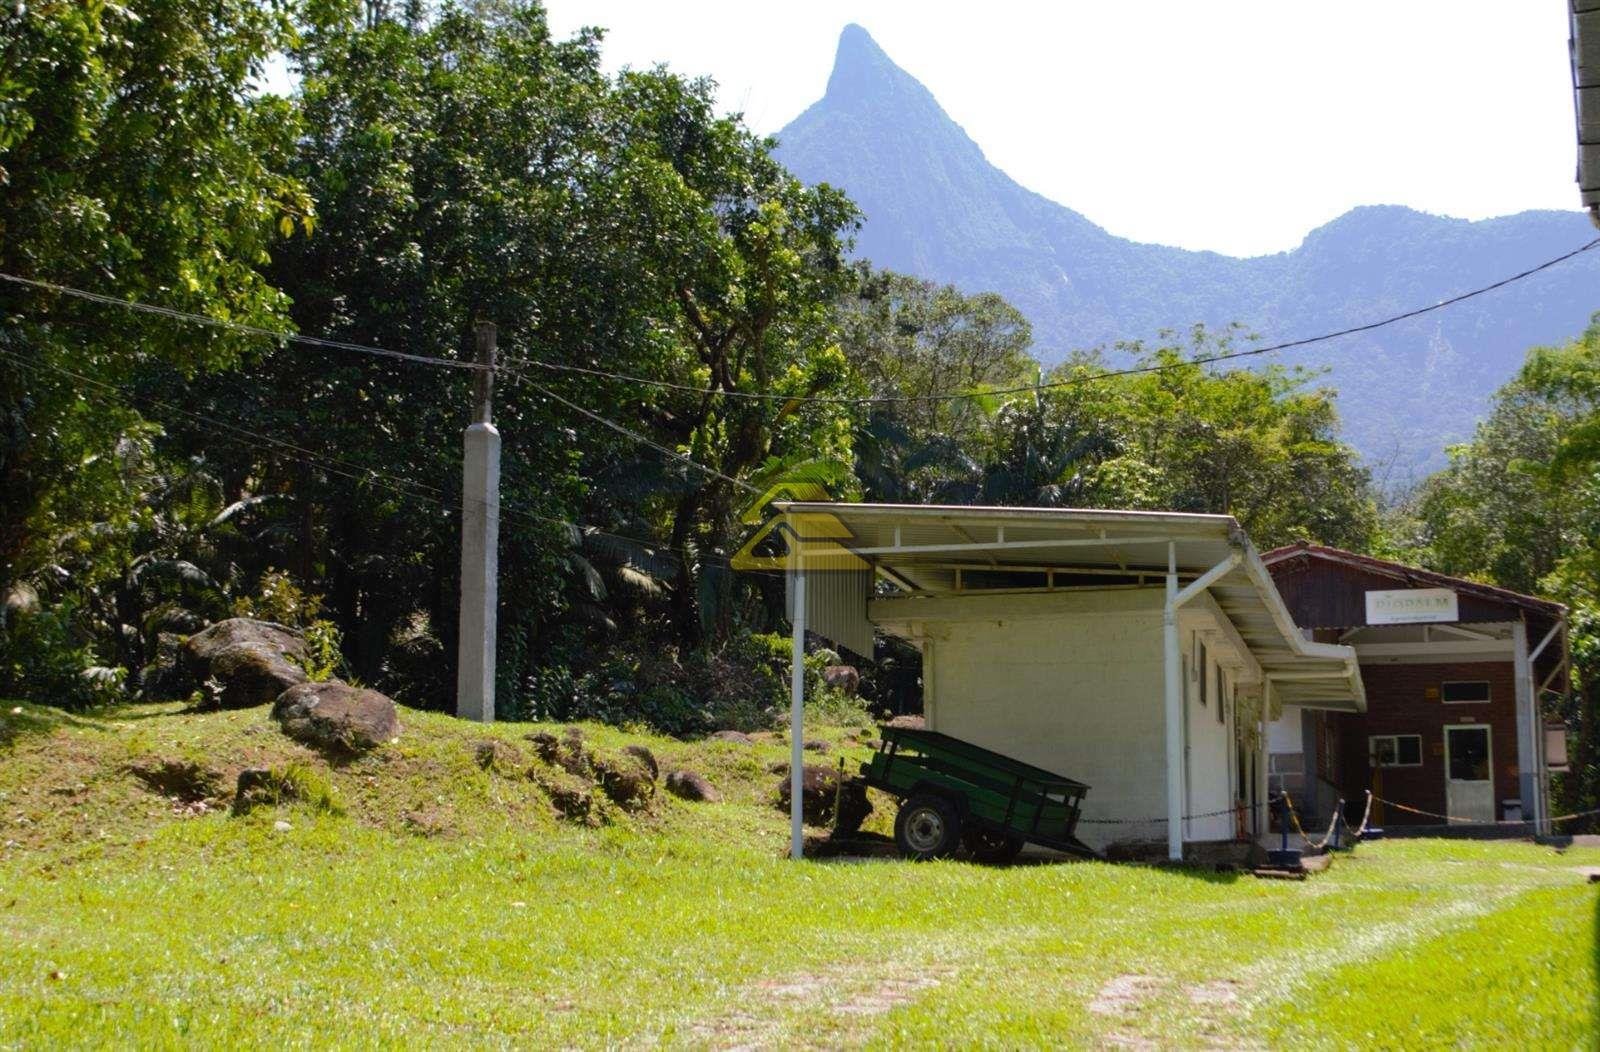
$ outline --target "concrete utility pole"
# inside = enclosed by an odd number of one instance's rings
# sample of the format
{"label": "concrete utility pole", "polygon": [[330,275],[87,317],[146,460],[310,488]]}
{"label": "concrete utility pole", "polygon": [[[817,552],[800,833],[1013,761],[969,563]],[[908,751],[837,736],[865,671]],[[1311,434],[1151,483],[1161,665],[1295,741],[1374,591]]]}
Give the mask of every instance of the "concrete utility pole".
{"label": "concrete utility pole", "polygon": [[495,720],[500,434],[491,421],[497,329],[493,323],[481,321],[476,324],[477,361],[484,367],[474,374],[474,420],[464,431],[464,458],[457,696],[457,716],[486,723]]}

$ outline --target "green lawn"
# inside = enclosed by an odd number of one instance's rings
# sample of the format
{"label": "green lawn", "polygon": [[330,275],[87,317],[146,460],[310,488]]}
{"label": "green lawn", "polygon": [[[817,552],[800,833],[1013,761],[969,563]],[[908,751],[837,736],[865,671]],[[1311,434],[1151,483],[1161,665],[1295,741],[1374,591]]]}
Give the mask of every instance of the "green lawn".
{"label": "green lawn", "polygon": [[[821,1046],[1596,1047],[1596,891],[1575,867],[1600,864],[1600,851],[1555,852],[1525,844],[1425,841],[1368,843],[1307,883],[1093,863],[991,869],[962,864],[784,862],[785,819],[766,802],[783,744],[678,743],[589,726],[587,736],[604,750],[644,740],[666,761],[705,771],[730,797],[716,806],[662,799],[645,815],[614,813],[597,829],[558,820],[538,787],[512,769],[482,770],[473,755],[485,732],[439,716],[405,712],[402,742],[377,757],[333,767],[280,737],[262,710],[192,716],[165,705],[78,719],[6,703],[0,720],[0,1045],[522,1045]],[[262,809],[244,817],[166,800],[136,775],[169,760],[196,764],[227,784],[242,766],[304,762],[328,781],[336,807]],[[495,737],[518,744],[528,726],[496,725]]]}

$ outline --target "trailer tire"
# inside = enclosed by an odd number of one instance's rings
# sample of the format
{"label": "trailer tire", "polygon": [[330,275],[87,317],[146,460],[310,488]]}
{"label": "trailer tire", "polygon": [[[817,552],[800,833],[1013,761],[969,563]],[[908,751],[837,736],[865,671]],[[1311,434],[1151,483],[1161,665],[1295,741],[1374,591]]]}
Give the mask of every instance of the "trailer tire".
{"label": "trailer tire", "polygon": [[963,834],[964,847],[975,862],[992,865],[1004,865],[1014,861],[1021,851],[1025,842],[1021,837],[970,824]]}
{"label": "trailer tire", "polygon": [[960,810],[954,802],[940,794],[920,793],[907,798],[900,806],[895,823],[895,839],[902,854],[916,862],[952,857],[961,844],[962,824]]}

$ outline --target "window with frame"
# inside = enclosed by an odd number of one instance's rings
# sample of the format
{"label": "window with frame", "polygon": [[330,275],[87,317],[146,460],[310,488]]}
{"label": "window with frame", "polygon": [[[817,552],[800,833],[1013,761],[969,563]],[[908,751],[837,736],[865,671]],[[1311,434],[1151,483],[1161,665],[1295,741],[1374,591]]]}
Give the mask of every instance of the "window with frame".
{"label": "window with frame", "polygon": [[1491,700],[1491,690],[1489,681],[1448,681],[1441,684],[1441,699],[1443,703],[1452,704],[1487,703]]}
{"label": "window with frame", "polygon": [[1421,735],[1412,734],[1369,736],[1369,754],[1371,767],[1414,767],[1422,765]]}
{"label": "window with frame", "polygon": [[1201,706],[1205,707],[1207,703],[1208,679],[1207,651],[1203,642],[1198,644],[1197,668],[1199,684],[1198,699]]}
{"label": "window with frame", "polygon": [[1224,672],[1220,664],[1216,671],[1216,695],[1218,702],[1216,711],[1218,723],[1226,724],[1226,709],[1225,700],[1227,696]]}

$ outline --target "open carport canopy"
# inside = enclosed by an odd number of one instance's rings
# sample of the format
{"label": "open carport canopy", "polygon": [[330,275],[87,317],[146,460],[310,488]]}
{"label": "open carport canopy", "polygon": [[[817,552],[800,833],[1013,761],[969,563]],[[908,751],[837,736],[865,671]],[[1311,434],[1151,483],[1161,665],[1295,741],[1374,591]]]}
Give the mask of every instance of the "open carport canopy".
{"label": "open carport canopy", "polygon": [[[1336,710],[1365,711],[1365,699],[1355,651],[1351,647],[1309,642],[1294,623],[1258,553],[1234,517],[1222,515],[1080,509],[979,507],[813,502],[779,502],[787,528],[791,569],[805,572],[808,582],[823,583],[830,574],[888,581],[904,594],[948,596],[999,590],[1045,591],[1064,588],[1150,586],[1164,585],[1170,551],[1180,588],[1215,571],[1207,589],[1259,664],[1276,702]],[[809,595],[825,597],[806,603],[810,628],[831,639],[828,622],[866,616],[863,589],[835,592],[861,597],[848,602],[826,602],[827,590],[812,586]],[[840,623],[841,636],[858,630]]]}

